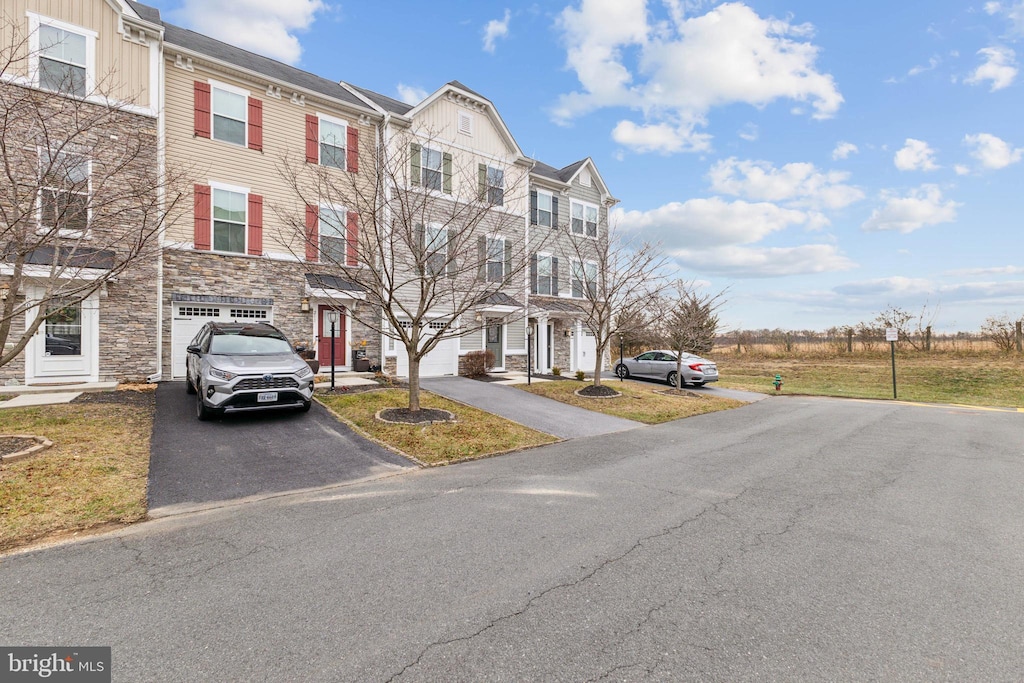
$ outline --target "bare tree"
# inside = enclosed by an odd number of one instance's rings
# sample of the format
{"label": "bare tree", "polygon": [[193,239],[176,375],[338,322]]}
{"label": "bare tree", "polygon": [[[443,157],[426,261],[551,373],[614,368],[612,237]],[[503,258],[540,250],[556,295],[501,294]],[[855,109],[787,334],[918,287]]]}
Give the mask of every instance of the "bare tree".
{"label": "bare tree", "polygon": [[874,321],[879,328],[895,328],[898,332],[898,344],[906,343],[916,350],[925,350],[930,344],[930,337],[931,327],[938,312],[938,308],[930,309],[926,302],[922,307],[920,313],[916,314],[898,306],[890,305],[883,311],[877,315]]}
{"label": "bare tree", "polygon": [[658,305],[661,336],[664,343],[676,353],[677,363],[674,386],[681,386],[678,378],[682,377],[683,354],[688,353],[703,355],[708,353],[713,349],[719,323],[718,311],[725,302],[726,289],[716,293],[698,291],[694,283],[683,280],[676,280],[669,289],[658,298]]}
{"label": "bare tree", "polygon": [[[92,88],[75,72],[48,71],[35,87],[27,66],[39,61],[28,52],[29,40],[12,17],[0,16],[0,164],[4,182],[0,184],[0,367],[18,357],[46,319],[58,317],[110,283],[133,276],[141,265],[155,266],[159,232],[173,220],[181,195],[178,173],[160,173],[154,120],[129,112],[131,101],[112,100],[117,73],[100,77]],[[14,324],[28,315],[27,325]]]}
{"label": "bare tree", "polygon": [[993,342],[999,351],[1008,354],[1015,350],[1017,342],[1016,330],[1019,319],[1013,319],[1007,313],[1000,316],[989,316],[984,322],[981,328],[982,335]]}
{"label": "bare tree", "polygon": [[[366,301],[347,313],[357,321],[403,346],[409,361],[409,412],[420,411],[420,361],[443,341],[480,331],[487,325],[487,317],[476,313],[496,305],[506,310],[505,323],[525,318],[526,269],[528,265],[524,212],[504,209],[525,204],[528,167],[509,165],[500,178],[492,172],[452,161],[457,155],[435,137],[397,134],[388,144],[361,153],[358,173],[342,173],[323,165],[307,164],[288,156],[281,160],[279,172],[307,207],[305,217],[291,207],[273,207],[293,235],[291,248],[313,274],[328,272],[359,291]],[[317,234],[310,231],[310,207],[319,207]],[[345,207],[344,216],[327,207]]]}
{"label": "bare tree", "polygon": [[596,356],[593,380],[593,387],[601,387],[601,373],[604,367],[604,360],[612,339],[617,337],[630,338],[642,334],[647,315],[665,284],[660,272],[667,262],[659,246],[622,234],[615,225],[609,225],[607,234],[589,237],[574,232],[570,226],[562,226],[563,233],[567,235],[572,262],[570,277],[573,296],[581,312],[579,317],[595,338]]}

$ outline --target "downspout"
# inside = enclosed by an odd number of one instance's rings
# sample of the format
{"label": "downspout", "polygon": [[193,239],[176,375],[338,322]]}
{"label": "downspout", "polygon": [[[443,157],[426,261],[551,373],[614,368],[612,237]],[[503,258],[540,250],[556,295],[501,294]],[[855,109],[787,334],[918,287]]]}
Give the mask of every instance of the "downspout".
{"label": "downspout", "polygon": [[163,285],[164,277],[163,248],[166,229],[166,160],[165,142],[166,138],[166,121],[164,101],[165,87],[164,78],[163,35],[154,50],[157,63],[156,76],[158,87],[154,89],[158,114],[157,151],[158,177],[158,210],[163,217],[157,236],[157,271],[156,294],[156,372],[146,378],[147,383],[162,382],[163,334]]}

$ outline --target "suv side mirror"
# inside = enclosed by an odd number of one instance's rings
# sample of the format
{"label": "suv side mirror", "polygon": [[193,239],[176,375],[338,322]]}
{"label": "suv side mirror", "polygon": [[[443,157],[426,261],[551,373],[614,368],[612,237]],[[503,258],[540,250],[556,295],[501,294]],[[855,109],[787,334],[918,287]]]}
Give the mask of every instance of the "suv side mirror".
{"label": "suv side mirror", "polygon": [[201,348],[197,345],[189,345],[187,348],[187,352],[191,354],[197,354],[201,353]]}

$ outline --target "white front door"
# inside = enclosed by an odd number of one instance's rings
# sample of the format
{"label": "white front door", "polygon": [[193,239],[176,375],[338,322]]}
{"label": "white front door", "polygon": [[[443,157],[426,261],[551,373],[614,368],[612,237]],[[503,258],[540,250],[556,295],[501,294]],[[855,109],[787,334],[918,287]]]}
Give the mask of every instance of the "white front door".
{"label": "white front door", "polygon": [[26,384],[98,381],[98,356],[99,306],[98,295],[94,294],[81,302],[69,303],[53,301],[36,308],[36,315],[46,316],[26,349]]}

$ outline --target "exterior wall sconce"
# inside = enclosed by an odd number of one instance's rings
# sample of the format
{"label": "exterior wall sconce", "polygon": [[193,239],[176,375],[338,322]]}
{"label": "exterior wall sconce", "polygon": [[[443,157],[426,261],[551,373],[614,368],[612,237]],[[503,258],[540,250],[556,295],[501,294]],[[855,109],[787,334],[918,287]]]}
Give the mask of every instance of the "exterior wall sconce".
{"label": "exterior wall sconce", "polygon": [[5,285],[0,285],[0,301],[6,301],[9,295],[10,289],[9,285],[3,284]]}
{"label": "exterior wall sconce", "polygon": [[566,337],[570,337],[572,336],[572,332],[570,328],[569,330],[568,328],[564,330],[564,336]]}
{"label": "exterior wall sconce", "polygon": [[482,313],[478,311],[475,315],[475,321],[479,323],[480,322],[482,322],[483,318]]}
{"label": "exterior wall sconce", "polygon": [[310,312],[310,302],[308,297],[302,297],[300,304],[300,312]]}

